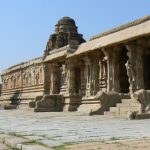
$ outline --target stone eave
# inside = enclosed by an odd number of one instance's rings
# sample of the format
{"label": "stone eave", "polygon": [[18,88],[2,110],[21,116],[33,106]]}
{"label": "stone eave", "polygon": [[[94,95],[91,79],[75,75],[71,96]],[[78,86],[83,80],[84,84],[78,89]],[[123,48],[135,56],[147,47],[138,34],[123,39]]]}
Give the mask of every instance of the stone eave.
{"label": "stone eave", "polygon": [[150,16],[145,16],[145,17],[135,20],[126,24],[124,24],[122,25],[107,31],[94,36],[90,38],[90,41],[95,39],[100,38],[107,35],[111,34],[115,32],[117,32],[124,29],[137,25],[147,21],[150,20]]}
{"label": "stone eave", "polygon": [[43,61],[43,57],[38,57],[40,58],[37,58],[24,62],[21,63],[8,68],[8,69],[2,71],[1,75],[7,74],[14,71],[24,68],[25,68],[34,64],[38,64],[42,62]]}
{"label": "stone eave", "polygon": [[44,62],[47,62],[52,61],[58,59],[59,59],[66,56],[66,54],[67,50],[66,50],[53,54],[46,56],[46,59],[45,57]]}
{"label": "stone eave", "polygon": [[44,62],[48,62],[56,60],[61,58],[65,58],[66,56],[71,54],[75,52],[77,50],[75,49],[70,48],[73,47],[71,45],[67,45],[58,49],[56,49],[50,52],[51,54],[47,56],[46,57],[44,60]]}
{"label": "stone eave", "polygon": [[149,35],[150,35],[150,20],[148,20],[146,21],[135,25],[118,31],[116,32],[111,33],[105,36],[103,36],[99,38],[94,39],[85,43],[81,44],[77,50],[74,54],[69,56],[70,57],[74,57],[72,56],[78,55],[92,51],[98,49],[121,43],[144,36]]}

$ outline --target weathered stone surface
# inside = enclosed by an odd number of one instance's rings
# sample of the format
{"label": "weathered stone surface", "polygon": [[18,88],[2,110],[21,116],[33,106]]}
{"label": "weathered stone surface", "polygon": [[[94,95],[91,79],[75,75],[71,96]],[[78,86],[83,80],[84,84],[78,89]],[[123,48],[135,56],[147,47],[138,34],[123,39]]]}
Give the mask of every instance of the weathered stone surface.
{"label": "weathered stone surface", "polygon": [[0,143],[0,150],[9,150],[9,147],[2,143]]}
{"label": "weathered stone surface", "polygon": [[49,112],[47,111],[52,112],[62,111],[63,109],[64,100],[63,96],[59,95],[44,95],[42,99],[37,101],[36,102],[34,111],[37,112]]}
{"label": "weathered stone surface", "polygon": [[93,99],[91,99],[91,100],[87,98],[86,100],[86,97],[84,103],[82,102],[78,109],[78,111],[89,113],[89,115],[100,114],[104,114],[104,111],[108,111],[110,107],[112,107],[116,106],[116,104],[121,102],[121,96],[116,92],[105,92],[99,91]]}
{"label": "weathered stone surface", "polygon": [[8,110],[9,109],[16,109],[17,107],[17,105],[6,104],[5,106],[4,104],[4,109]]}
{"label": "weathered stone surface", "polygon": [[34,101],[29,102],[29,107],[31,108],[35,108],[36,106],[36,102],[41,100],[43,96],[37,96],[34,100]]}
{"label": "weathered stone surface", "polygon": [[22,145],[22,150],[53,150],[51,148],[47,148],[43,146],[39,145]]}
{"label": "weathered stone surface", "polygon": [[[0,131],[8,133],[14,133],[14,135],[19,135],[22,137],[26,137],[27,141],[31,141],[30,143],[37,145],[38,141],[49,146],[49,147],[53,146],[57,146],[61,145],[66,142],[70,142],[91,141],[107,140],[112,138],[127,139],[133,139],[137,138],[150,137],[150,132],[148,132],[150,129],[150,119],[144,120],[134,120],[120,119],[104,116],[88,116],[83,113],[73,112],[55,112],[35,113],[23,110],[5,111],[0,110]],[[11,137],[6,139],[12,139]]]}
{"label": "weathered stone surface", "polygon": [[133,95],[134,99],[138,101],[140,104],[139,113],[146,113],[150,112],[150,90],[146,90],[140,89],[142,90],[136,91]]}

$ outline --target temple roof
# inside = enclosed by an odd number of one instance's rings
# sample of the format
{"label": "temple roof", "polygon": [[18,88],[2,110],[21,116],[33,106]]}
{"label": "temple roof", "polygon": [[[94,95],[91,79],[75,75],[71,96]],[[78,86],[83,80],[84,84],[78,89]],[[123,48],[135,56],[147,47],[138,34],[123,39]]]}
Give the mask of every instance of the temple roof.
{"label": "temple roof", "polygon": [[66,16],[62,18],[58,21],[57,25],[69,25],[76,26],[75,21],[71,18]]}
{"label": "temple roof", "polygon": [[91,40],[85,43],[81,44],[74,54],[73,54],[68,57],[76,56],[74,55],[79,55],[85,53],[98,49],[114,45],[125,42],[131,40],[141,37],[145,36],[150,35],[150,16],[148,16],[143,18],[142,18],[129,23],[116,28],[106,32],[100,34],[91,38]]}
{"label": "temple roof", "polygon": [[74,20],[72,18],[68,17],[64,17],[62,18],[58,21],[58,22],[55,27],[55,33],[51,34],[49,39],[47,43],[46,48],[44,52],[44,57],[48,56],[49,54],[50,56],[50,51],[55,50],[53,49],[58,49],[65,46],[69,44],[73,41],[77,43],[78,43],[78,45],[84,42],[85,42],[85,41],[82,36],[82,34],[79,34],[77,28],[77,27]]}
{"label": "temple roof", "polygon": [[150,15],[148,16],[146,16],[142,18],[138,19],[128,23],[117,27],[107,31],[94,36],[90,38],[90,41],[101,37],[105,36],[109,34],[111,34],[115,32],[117,32],[124,29],[137,25],[146,21],[150,20]]}

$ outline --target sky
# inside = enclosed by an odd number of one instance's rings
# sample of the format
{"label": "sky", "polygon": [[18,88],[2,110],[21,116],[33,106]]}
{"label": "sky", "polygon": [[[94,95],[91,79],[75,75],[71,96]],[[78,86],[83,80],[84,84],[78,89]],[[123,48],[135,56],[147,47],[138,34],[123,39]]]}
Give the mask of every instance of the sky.
{"label": "sky", "polygon": [[74,19],[78,28],[79,33],[83,34],[84,37],[87,41],[91,37],[100,33],[142,17],[150,15],[150,0],[0,0],[0,72],[5,69],[9,67],[18,63],[42,56],[47,42],[50,35],[54,33],[55,27],[59,19],[60,19],[64,16],[68,16]]}

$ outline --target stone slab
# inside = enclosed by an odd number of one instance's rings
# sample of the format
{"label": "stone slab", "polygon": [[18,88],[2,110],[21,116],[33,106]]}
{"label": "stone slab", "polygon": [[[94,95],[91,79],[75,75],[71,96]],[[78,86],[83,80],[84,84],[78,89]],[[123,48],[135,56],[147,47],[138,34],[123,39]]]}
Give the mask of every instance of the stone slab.
{"label": "stone slab", "polygon": [[[90,141],[94,140],[94,141],[113,138],[113,137],[126,139],[127,138],[133,138],[131,139],[137,138],[150,137],[150,128],[149,123],[150,125],[150,119],[142,120],[130,120],[124,119],[114,118],[107,116],[100,115],[90,116],[85,113],[73,112],[55,112],[35,113],[30,111],[22,110],[0,110],[0,132],[8,133],[13,132],[24,137],[31,136],[34,141],[34,139],[40,142],[49,146],[54,146],[61,145],[64,143],[69,142]],[[1,139],[3,134],[0,134]],[[38,138],[41,137],[41,139]]]}
{"label": "stone slab", "polygon": [[51,148],[47,148],[43,146],[39,145],[22,145],[22,150],[53,150]]}

